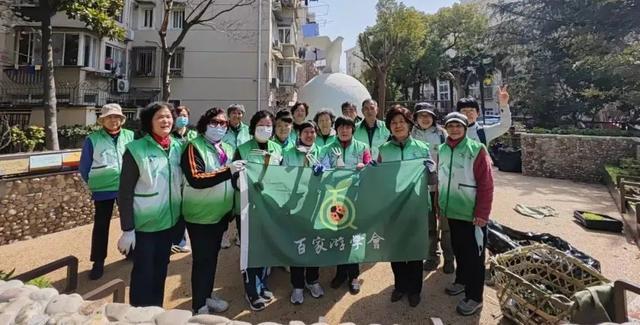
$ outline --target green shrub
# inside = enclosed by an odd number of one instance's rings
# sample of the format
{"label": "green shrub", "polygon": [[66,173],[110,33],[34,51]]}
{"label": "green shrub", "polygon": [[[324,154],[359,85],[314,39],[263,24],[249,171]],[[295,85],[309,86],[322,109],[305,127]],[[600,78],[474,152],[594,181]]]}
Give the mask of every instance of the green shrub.
{"label": "green shrub", "polygon": [[15,269],[10,270],[12,271],[6,272],[0,269],[0,280],[6,281],[10,280],[13,276],[14,272],[15,274]]}
{"label": "green shrub", "polygon": [[36,126],[30,126],[25,129],[22,129],[16,126],[11,128],[11,134],[12,144],[17,152],[33,152],[36,148],[40,148],[44,144],[45,136],[44,128]]}
{"label": "green shrub", "polygon": [[39,288],[50,288],[53,286],[52,285],[51,281],[44,277],[38,277],[27,282],[26,284],[31,285],[33,285]]}

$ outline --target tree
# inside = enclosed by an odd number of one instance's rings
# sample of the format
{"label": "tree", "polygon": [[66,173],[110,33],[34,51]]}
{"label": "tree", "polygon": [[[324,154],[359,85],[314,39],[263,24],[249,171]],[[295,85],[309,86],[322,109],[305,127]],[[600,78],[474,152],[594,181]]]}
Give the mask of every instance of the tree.
{"label": "tree", "polygon": [[[416,48],[424,39],[426,32],[426,27],[421,13],[413,8],[404,6],[402,3],[398,4],[395,0],[379,0],[376,6],[377,12],[376,25],[365,28],[366,30],[358,36],[358,44],[362,53],[361,59],[372,69],[375,75],[379,105],[384,108],[386,103],[387,77],[392,67],[398,59],[398,54]],[[385,109],[379,110],[379,116],[383,116]]]}
{"label": "tree", "polygon": [[539,123],[555,126],[567,118],[577,124],[585,115],[595,117],[599,110],[608,106],[629,109],[640,105],[638,90],[640,86],[640,48],[639,44],[640,26],[637,22],[640,12],[637,0],[577,0],[565,1],[543,0],[524,1],[502,1],[492,7],[502,20],[496,27],[497,31],[494,46],[507,49],[511,54],[510,63],[518,73],[511,83],[513,92],[530,111]]}
{"label": "tree", "polygon": [[[75,19],[85,23],[87,27],[102,37],[124,39],[124,31],[118,24],[115,18],[121,11],[123,6],[123,0],[85,0],[81,1],[67,0],[39,0],[37,7],[15,6],[11,7],[15,15],[26,21],[39,22],[42,42],[42,68],[44,72],[43,85],[43,102],[45,110],[45,145],[47,150],[59,150],[59,145],[57,131],[57,106],[53,59],[53,49],[51,40],[52,32],[51,20],[56,13],[63,12],[71,19]],[[7,0],[1,0],[7,3],[20,3]]]}
{"label": "tree", "polygon": [[256,0],[238,0],[233,4],[223,9],[216,10],[216,0],[192,0],[184,3],[185,8],[185,18],[182,28],[173,41],[168,41],[168,29],[171,13],[176,3],[174,0],[163,0],[163,17],[161,26],[158,32],[160,40],[160,45],[162,52],[162,68],[161,72],[162,82],[162,95],[163,101],[168,101],[171,95],[170,63],[176,51],[193,26],[199,25],[212,27],[212,23],[221,16],[232,11],[237,8],[252,5]]}

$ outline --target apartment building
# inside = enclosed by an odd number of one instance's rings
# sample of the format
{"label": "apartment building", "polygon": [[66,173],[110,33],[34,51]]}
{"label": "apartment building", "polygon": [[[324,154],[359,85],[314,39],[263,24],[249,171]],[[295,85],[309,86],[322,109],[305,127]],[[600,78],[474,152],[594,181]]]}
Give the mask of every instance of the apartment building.
{"label": "apartment building", "polygon": [[362,73],[368,68],[361,58],[362,54],[358,45],[357,45],[349,49],[345,50],[346,60],[346,73],[351,76],[357,79],[361,80]]}

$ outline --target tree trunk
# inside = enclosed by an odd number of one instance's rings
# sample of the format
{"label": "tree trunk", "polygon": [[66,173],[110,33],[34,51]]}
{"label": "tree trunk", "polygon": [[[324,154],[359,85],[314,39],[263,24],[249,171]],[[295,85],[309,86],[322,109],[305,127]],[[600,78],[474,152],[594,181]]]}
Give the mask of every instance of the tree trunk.
{"label": "tree trunk", "polygon": [[45,145],[47,150],[59,150],[59,144],[57,130],[57,104],[55,82],[53,62],[53,51],[51,39],[52,30],[50,13],[53,12],[50,7],[47,0],[40,0],[40,5],[43,9],[43,13],[41,22],[42,44],[42,67],[44,72],[43,85],[43,99],[45,123]]}
{"label": "tree trunk", "polygon": [[162,100],[167,103],[170,98],[171,94],[170,75],[170,63],[173,53],[167,52],[168,53],[163,53],[162,58],[162,69],[161,67],[162,83],[163,87],[162,92]]}
{"label": "tree trunk", "polygon": [[420,100],[422,96],[421,95],[422,84],[419,82],[414,82],[412,86],[413,90],[411,99],[414,101],[416,101]]}
{"label": "tree trunk", "polygon": [[387,74],[386,69],[377,69],[376,74],[376,78],[378,93],[378,118],[381,119],[383,118],[386,108],[386,86],[387,88],[386,82]]}
{"label": "tree trunk", "polygon": [[433,90],[433,100],[438,100],[439,98],[437,82],[437,78],[433,78],[431,79],[431,83]]}

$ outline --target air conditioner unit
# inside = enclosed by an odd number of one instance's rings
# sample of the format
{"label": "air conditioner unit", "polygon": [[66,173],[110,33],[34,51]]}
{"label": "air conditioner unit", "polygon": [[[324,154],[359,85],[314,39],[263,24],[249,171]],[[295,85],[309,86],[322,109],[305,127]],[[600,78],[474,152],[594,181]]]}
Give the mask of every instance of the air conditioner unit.
{"label": "air conditioner unit", "polygon": [[134,39],[135,33],[134,35],[134,30],[130,29],[127,29],[126,31],[125,40],[128,41],[133,41]]}
{"label": "air conditioner unit", "polygon": [[279,88],[280,84],[280,82],[278,78],[272,78],[271,81],[270,85],[272,89],[276,89]]}
{"label": "air conditioner unit", "polygon": [[129,90],[129,81],[124,79],[117,79],[116,88],[117,92],[120,93],[127,93]]}

